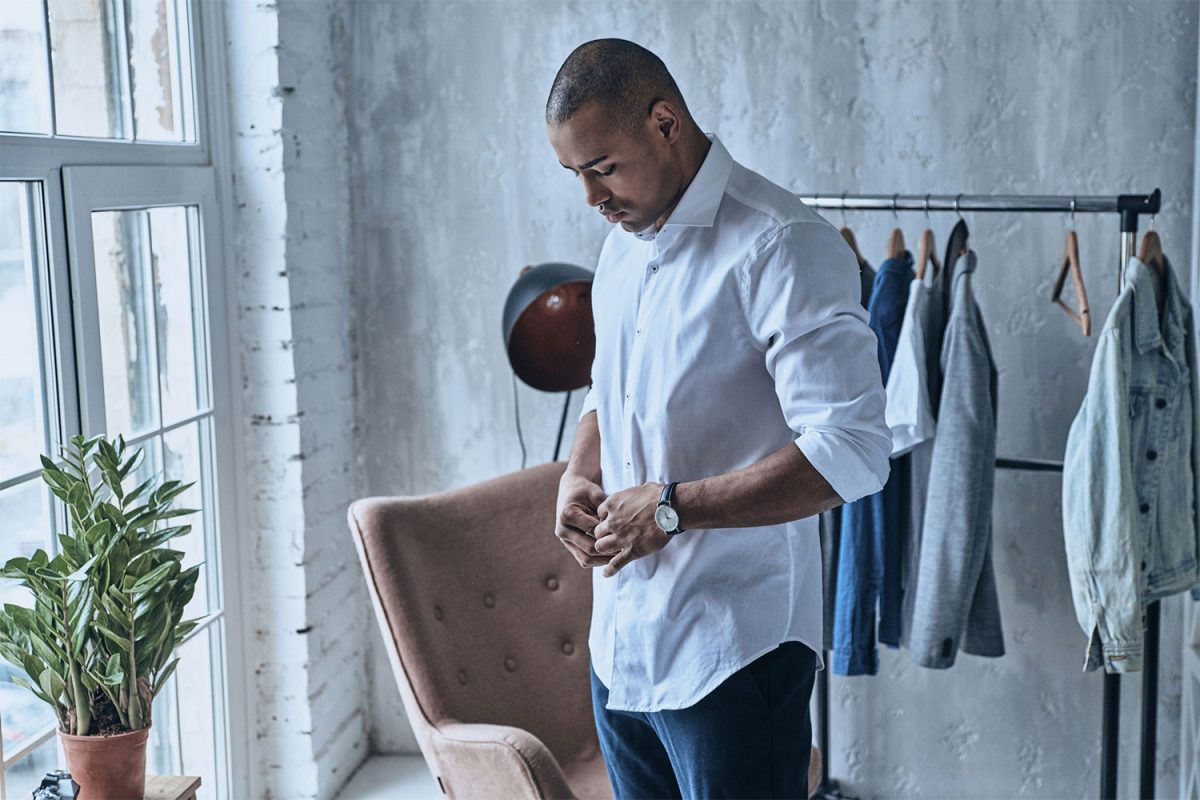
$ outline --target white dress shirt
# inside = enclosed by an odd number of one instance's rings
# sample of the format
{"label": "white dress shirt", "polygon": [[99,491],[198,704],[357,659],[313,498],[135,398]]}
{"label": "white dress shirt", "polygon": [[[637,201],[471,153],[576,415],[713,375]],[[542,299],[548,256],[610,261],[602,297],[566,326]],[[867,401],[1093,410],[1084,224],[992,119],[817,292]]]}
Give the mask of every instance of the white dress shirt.
{"label": "white dress shirt", "polygon": [[919,568],[921,543],[936,427],[929,396],[924,322],[926,304],[931,300],[932,268],[927,268],[924,280],[912,280],[894,358],[886,386],[886,420],[892,435],[894,457],[907,453],[910,457],[910,524],[907,551],[902,555],[901,580],[904,589],[901,617],[901,643],[906,646],[911,642],[912,620]]}
{"label": "white dress shirt", "polygon": [[[603,488],[607,494],[648,482],[691,481],[747,467],[793,442],[846,502],[879,491],[888,477],[891,446],[876,339],[862,305],[857,260],[838,230],[793,194],[735,162],[717,137],[702,165],[661,230],[630,233],[616,225],[604,241],[591,290],[597,350],[581,416],[597,411]],[[688,530],[675,536],[662,550],[632,561],[609,578],[593,567],[593,608],[588,642],[594,670],[609,690],[608,709],[648,711],[689,707],[742,667],[786,640],[801,641],[815,651],[822,669],[822,577],[817,515],[769,526]]]}

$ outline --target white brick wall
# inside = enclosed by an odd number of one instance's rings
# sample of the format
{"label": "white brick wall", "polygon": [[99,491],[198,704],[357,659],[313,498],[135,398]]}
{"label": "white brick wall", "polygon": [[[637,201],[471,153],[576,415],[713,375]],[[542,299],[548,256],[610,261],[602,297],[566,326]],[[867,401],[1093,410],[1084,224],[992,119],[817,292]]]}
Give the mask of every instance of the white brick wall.
{"label": "white brick wall", "polygon": [[345,520],[345,506],[362,492],[355,408],[354,292],[349,253],[350,210],[344,91],[345,5],[305,0],[259,3],[228,0],[224,3],[232,129],[236,244],[248,484],[245,488],[255,557],[247,578],[252,608],[230,612],[250,614],[255,726],[251,743],[251,788],[254,798],[332,797],[367,754],[369,721],[365,637],[374,633],[369,602]]}

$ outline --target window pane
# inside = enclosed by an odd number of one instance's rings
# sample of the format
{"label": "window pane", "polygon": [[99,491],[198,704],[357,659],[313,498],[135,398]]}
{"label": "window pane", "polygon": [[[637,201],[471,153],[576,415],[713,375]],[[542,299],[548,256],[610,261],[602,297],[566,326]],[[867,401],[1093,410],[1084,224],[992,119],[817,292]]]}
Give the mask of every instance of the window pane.
{"label": "window pane", "polygon": [[[50,535],[48,492],[40,480],[28,481],[0,492],[0,564],[18,556],[31,557],[36,549],[45,547]],[[16,685],[12,679],[15,675],[26,677],[24,672],[0,659],[0,725],[3,729],[3,750],[10,755],[23,746],[36,734],[55,724],[53,711],[25,689]],[[30,608],[34,602],[30,591],[13,579],[0,579],[0,605],[6,602]]]}
{"label": "window pane", "polygon": [[57,134],[115,138],[125,138],[126,94],[123,90],[123,70],[116,32],[119,22],[113,0],[48,0]]}
{"label": "window pane", "polygon": [[66,761],[57,734],[42,744],[38,749],[7,771],[4,777],[9,798],[24,800],[32,796],[32,792],[39,784],[47,772],[58,769],[66,769]]}
{"label": "window pane", "polygon": [[54,713],[49,706],[26,689],[13,682],[14,677],[30,680],[23,670],[0,658],[0,724],[3,728],[3,748],[8,757],[24,747],[35,737],[49,728],[56,728],[57,724]]}
{"label": "window pane", "polygon": [[214,685],[212,665],[212,637],[216,635],[216,623],[198,632],[177,650],[179,661],[175,675],[180,696],[188,699],[178,707],[183,775],[201,776],[201,796],[218,797],[216,775],[214,725],[214,697],[221,697],[221,687]]}
{"label": "window pane", "polygon": [[128,485],[134,487],[155,476],[161,477],[161,441],[159,435],[134,445],[130,448],[144,450],[142,460],[129,480]]}
{"label": "window pane", "polygon": [[191,249],[188,234],[188,209],[180,206],[149,209],[157,321],[157,340],[164,425],[195,415],[198,409],[192,283],[189,253]]}
{"label": "window pane", "polygon": [[190,90],[181,80],[181,58],[186,58],[187,31],[186,18],[175,0],[126,0],[126,20],[129,31],[130,53],[130,75],[136,138],[142,140],[181,141],[187,139],[184,116],[191,113]]}
{"label": "window pane", "polygon": [[49,79],[43,6],[41,0],[8,0],[4,5],[4,13],[0,17],[0,130],[14,132],[47,134],[51,132]]}
{"label": "window pane", "polygon": [[[0,491],[0,564],[18,556],[31,557],[37,548],[46,549],[51,536],[50,517],[48,505],[48,490],[39,477]],[[15,580],[0,578],[0,603],[12,603],[25,606],[32,606],[33,600],[30,592]]]}
{"label": "window pane", "polygon": [[100,337],[107,433],[112,436],[122,432],[127,438],[157,426],[159,417],[156,374],[155,337],[148,282],[149,228],[147,212],[143,210],[93,212],[92,216]]}
{"label": "window pane", "polygon": [[[201,480],[200,443],[198,438],[201,423],[192,423],[166,433],[163,438],[163,465],[164,476],[169,479],[196,483],[190,489],[178,497],[175,502],[176,507],[200,509],[200,513],[172,520],[172,524],[192,524],[191,531],[170,541],[169,546],[186,554],[181,566],[188,568],[205,560],[206,520],[211,518],[211,509],[204,509]],[[202,616],[208,612],[208,596],[207,589],[209,564],[205,563],[201,568],[193,597],[185,608],[183,620]]]}
{"label": "window pane", "polygon": [[152,702],[152,723],[147,743],[146,764],[147,773],[163,775],[180,775],[179,758],[179,732],[177,719],[178,705],[176,685],[176,676],[172,674]]}
{"label": "window pane", "polygon": [[35,235],[33,226],[41,214],[33,214],[36,195],[29,184],[0,181],[0,342],[4,342],[4,357],[0,359],[0,480],[14,477],[37,468],[45,440],[42,378],[39,363],[39,337],[36,312],[38,295],[34,276],[43,272],[39,235]]}

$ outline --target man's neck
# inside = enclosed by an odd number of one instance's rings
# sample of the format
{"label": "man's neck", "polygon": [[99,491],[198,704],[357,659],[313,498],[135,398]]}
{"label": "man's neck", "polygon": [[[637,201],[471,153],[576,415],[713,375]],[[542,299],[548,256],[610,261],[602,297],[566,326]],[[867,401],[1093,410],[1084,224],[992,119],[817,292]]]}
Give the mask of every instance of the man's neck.
{"label": "man's neck", "polygon": [[698,140],[693,147],[689,148],[691,152],[685,157],[685,167],[680,187],[672,199],[668,207],[656,221],[653,229],[657,232],[661,229],[694,179],[705,159],[712,144],[711,140],[701,132],[697,131]]}

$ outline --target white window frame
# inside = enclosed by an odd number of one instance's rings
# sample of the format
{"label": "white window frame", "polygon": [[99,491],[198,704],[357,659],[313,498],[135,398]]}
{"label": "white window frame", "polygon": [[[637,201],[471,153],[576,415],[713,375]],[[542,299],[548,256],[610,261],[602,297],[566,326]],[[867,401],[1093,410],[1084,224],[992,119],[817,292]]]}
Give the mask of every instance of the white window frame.
{"label": "white window frame", "polygon": [[[95,388],[78,384],[95,378],[99,363],[77,325],[87,319],[88,297],[80,295],[74,258],[82,261],[84,248],[69,256],[68,242],[75,244],[67,225],[80,226],[79,209],[95,201],[106,206],[201,205],[209,349],[217,508],[218,554],[221,585],[210,585],[210,604],[223,610],[223,663],[214,664],[213,679],[224,686],[223,697],[213,697],[225,726],[216,756],[218,767],[224,766],[226,785],[208,788],[213,797],[250,795],[250,748],[254,725],[248,648],[250,624],[244,611],[249,605],[243,572],[252,547],[239,532],[247,530],[240,475],[244,457],[242,438],[237,432],[242,416],[237,340],[236,291],[233,268],[230,152],[222,4],[184,0],[190,23],[192,64],[183,67],[197,78],[193,127],[198,140],[186,144],[0,133],[0,181],[34,181],[42,184],[47,275],[39,278],[49,301],[40,334],[49,335],[51,380],[45,381],[51,410],[57,407],[59,417],[46,423],[62,437],[104,429],[103,406],[96,403]],[[95,182],[120,167],[121,182],[104,189]],[[94,282],[90,302],[95,303]]]}

